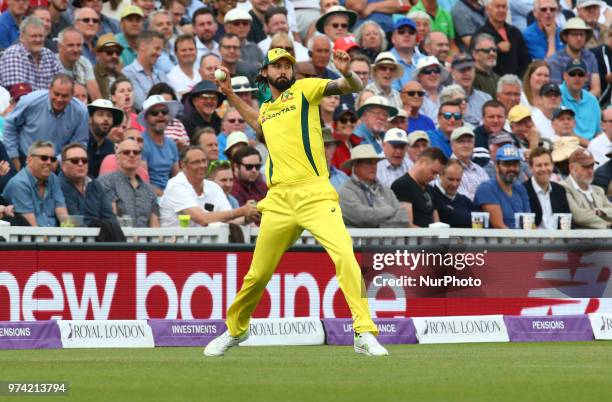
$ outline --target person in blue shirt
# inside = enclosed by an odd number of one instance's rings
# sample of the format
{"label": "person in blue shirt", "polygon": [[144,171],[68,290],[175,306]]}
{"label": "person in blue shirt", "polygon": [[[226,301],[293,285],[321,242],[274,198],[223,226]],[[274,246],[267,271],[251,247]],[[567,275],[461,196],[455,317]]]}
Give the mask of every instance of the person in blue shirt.
{"label": "person in blue shirt", "polygon": [[588,78],[587,67],[582,61],[574,60],[567,64],[564,74],[564,82],[560,87],[562,98],[562,105],[574,111],[576,115],[576,122],[575,133],[589,141],[597,134],[601,132],[601,128],[600,124],[601,118],[601,111],[599,105],[598,99],[584,88],[584,86]]}
{"label": "person in blue shirt", "polygon": [[450,137],[452,132],[463,125],[463,116],[460,104],[454,101],[450,101],[448,102],[444,102],[440,107],[438,113],[438,128],[427,132],[430,140],[430,146],[439,148],[448,159],[452,153],[450,142]]}
{"label": "person in blue shirt", "polygon": [[13,44],[19,38],[20,32],[19,25],[27,12],[30,5],[28,1],[22,0],[7,0],[8,7],[0,16],[0,48],[6,49]]}
{"label": "person in blue shirt", "polygon": [[79,215],[83,216],[85,225],[89,225],[92,220],[101,219],[117,221],[113,212],[110,195],[98,180],[93,180],[88,177],[88,154],[86,148],[82,145],[75,142],[64,147],[62,154],[61,172],[59,175],[59,179],[69,215]]}
{"label": "person in blue shirt", "polygon": [[58,178],[53,172],[55,162],[57,161],[54,144],[48,141],[34,141],[28,151],[27,166],[11,179],[4,190],[2,195],[9,203],[14,205],[14,212],[20,215],[31,226],[53,227],[58,226],[58,221],[68,216],[65,201]]}
{"label": "person in blue shirt", "polygon": [[138,116],[138,123],[146,128],[143,134],[144,141],[143,154],[143,158],[147,163],[151,183],[154,187],[157,197],[161,196],[170,177],[175,176],[179,170],[178,162],[179,158],[178,150],[174,141],[164,135],[164,132],[171,118],[175,118],[179,110],[179,103],[176,101],[166,101],[164,97],[160,95],[152,95],[143,103],[143,110]]}
{"label": "person in blue shirt", "polygon": [[53,78],[49,90],[41,90],[33,92],[21,97],[14,110],[6,117],[3,136],[4,144],[9,157],[17,170],[21,169],[21,165],[30,146],[37,140],[49,141],[55,144],[55,155],[59,155],[63,146],[72,142],[76,142],[86,145],[89,137],[88,118],[88,111],[84,104],[73,97],[74,91],[74,82],[67,74],[60,73]]}
{"label": "person in blue shirt", "polygon": [[515,228],[515,213],[531,213],[528,195],[526,190],[518,180],[521,158],[518,150],[513,144],[507,144],[497,150],[496,157],[496,177],[488,181],[482,183],[478,188],[475,195],[474,202],[481,210],[490,214],[490,227],[501,229]]}
{"label": "person in blue shirt", "polygon": [[559,7],[556,0],[539,0],[533,9],[533,13],[535,21],[523,31],[524,41],[528,49],[530,58],[534,60],[543,60],[551,56],[557,51],[562,49],[564,45],[560,37],[561,29],[557,26],[556,19],[559,11]]}
{"label": "person in blue shirt", "polygon": [[374,95],[368,98],[357,111],[357,116],[360,118],[359,123],[355,129],[354,134],[362,139],[362,144],[371,144],[379,155],[382,151],[382,141],[385,131],[388,118],[397,115],[397,109],[391,105],[387,99],[381,96]]}

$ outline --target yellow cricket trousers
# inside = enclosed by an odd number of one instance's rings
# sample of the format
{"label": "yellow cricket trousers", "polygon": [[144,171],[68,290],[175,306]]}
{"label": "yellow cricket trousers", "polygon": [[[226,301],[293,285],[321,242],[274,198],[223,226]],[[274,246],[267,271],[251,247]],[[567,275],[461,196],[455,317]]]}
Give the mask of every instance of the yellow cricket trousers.
{"label": "yellow cricket trousers", "polygon": [[296,184],[274,185],[269,191],[265,199],[259,202],[258,208],[262,213],[260,230],[250,268],[244,279],[242,287],[228,310],[226,323],[231,336],[238,336],[248,330],[251,315],[257,306],[265,288],[285,251],[294,244],[304,229],[308,230],[325,249],[335,264],[337,279],[351,312],[356,333],[371,332],[377,335],[378,331],[371,318],[367,298],[362,297],[363,281],[360,269],[353,252],[352,240],[344,224],[338,200],[338,195],[327,179],[317,178]]}

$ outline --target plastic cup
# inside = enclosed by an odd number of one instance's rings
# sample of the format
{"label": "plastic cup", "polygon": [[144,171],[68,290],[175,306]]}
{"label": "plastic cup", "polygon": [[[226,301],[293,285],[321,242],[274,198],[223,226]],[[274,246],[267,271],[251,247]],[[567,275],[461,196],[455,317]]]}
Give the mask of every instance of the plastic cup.
{"label": "plastic cup", "polygon": [[66,216],[60,217],[60,227],[83,227],[84,225],[84,216],[80,215],[70,215]]}
{"label": "plastic cup", "polygon": [[117,219],[121,227],[132,227],[133,225],[133,221],[132,217],[128,215],[123,215],[125,216],[118,217]]}
{"label": "plastic cup", "polygon": [[185,228],[189,227],[189,224],[191,219],[190,215],[178,215],[179,225],[180,227]]}
{"label": "plastic cup", "polygon": [[471,218],[472,228],[475,229],[481,229],[488,228],[489,226],[489,213],[487,212],[471,212]]}
{"label": "plastic cup", "polygon": [[515,221],[515,226],[517,229],[530,230],[535,229],[535,213],[514,213]]}
{"label": "plastic cup", "polygon": [[572,221],[572,214],[570,213],[557,213],[553,215],[553,216],[555,223],[556,221],[557,229],[562,230],[569,230],[571,229]]}

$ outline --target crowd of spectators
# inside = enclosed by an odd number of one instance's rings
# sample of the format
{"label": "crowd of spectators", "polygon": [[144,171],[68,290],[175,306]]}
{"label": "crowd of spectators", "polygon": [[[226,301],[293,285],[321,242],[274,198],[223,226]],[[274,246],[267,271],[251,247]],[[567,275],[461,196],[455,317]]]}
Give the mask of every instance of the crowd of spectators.
{"label": "crowd of spectators", "polygon": [[266,145],[216,86],[214,72],[221,65],[230,72],[233,91],[255,108],[270,100],[268,89],[256,80],[268,49],[279,47],[296,56],[295,78],[339,78],[331,58],[334,49],[351,55],[350,70],[364,82],[364,90],[355,94],[325,97],[319,106],[329,178],[337,191],[347,227],[425,227],[440,221],[452,227],[471,227],[471,213],[487,211],[491,228],[515,228],[515,213],[535,213],[536,228],[556,229],[555,214],[572,213],[572,228],[608,228],[612,227],[612,1],[594,0],[217,0],[0,0],[0,218],[14,225],[57,226],[79,215],[84,225],[99,226],[111,234],[121,225],[141,227],[179,226],[183,215],[189,215],[188,226],[205,226],[219,222],[242,225],[258,225],[261,217],[256,204],[266,196],[265,171],[270,168]]}

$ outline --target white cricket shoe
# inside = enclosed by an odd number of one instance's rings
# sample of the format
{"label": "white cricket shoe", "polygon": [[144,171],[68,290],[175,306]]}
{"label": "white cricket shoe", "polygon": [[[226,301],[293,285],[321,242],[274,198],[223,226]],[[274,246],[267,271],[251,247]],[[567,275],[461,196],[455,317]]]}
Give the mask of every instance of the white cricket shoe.
{"label": "white cricket shoe", "polygon": [[237,346],[242,342],[249,338],[249,331],[247,331],[243,334],[237,337],[232,337],[227,329],[224,333],[213,340],[205,347],[204,352],[204,356],[223,356],[227,350],[232,347]]}
{"label": "white cricket shoe", "polygon": [[354,348],[355,352],[364,354],[368,356],[384,356],[389,354],[387,350],[381,345],[373,334],[369,332],[363,332],[365,333],[355,334],[354,341]]}

